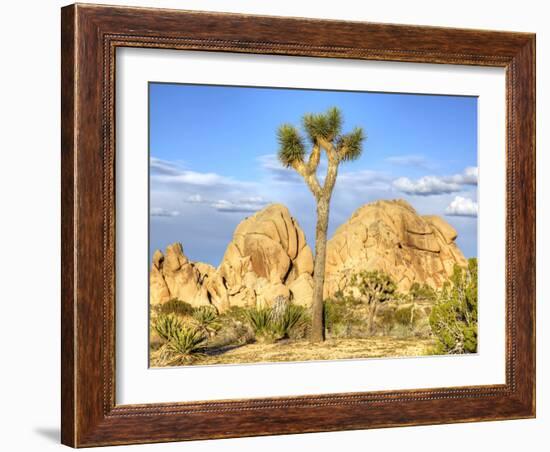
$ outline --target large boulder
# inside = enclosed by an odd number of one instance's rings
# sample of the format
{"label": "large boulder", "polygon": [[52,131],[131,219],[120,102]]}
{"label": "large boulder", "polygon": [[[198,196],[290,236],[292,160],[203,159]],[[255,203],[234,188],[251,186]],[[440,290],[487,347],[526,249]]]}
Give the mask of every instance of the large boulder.
{"label": "large boulder", "polygon": [[467,261],[455,243],[457,233],[445,220],[436,216],[421,216],[405,200],[376,201],[358,208],[348,221],[340,226],[327,244],[327,256],[325,278],[325,296],[330,296],[348,285],[352,274],[364,270],[378,270],[387,273],[396,283],[400,291],[408,291],[413,283],[427,284],[432,287],[438,289],[449,279],[455,264],[466,267]]}
{"label": "large boulder", "polygon": [[248,307],[272,305],[277,297],[290,298],[289,285],[293,283],[296,292],[296,281],[300,281],[300,304],[306,305],[311,304],[311,296],[305,288],[304,281],[310,281],[313,271],[313,255],[311,249],[307,244],[303,231],[284,205],[272,204],[241,222],[235,230],[232,240],[227,247],[221,263],[217,269],[208,264],[197,262],[190,262],[184,254],[181,244],[177,243],[168,246],[164,255],[159,250],[154,253],[150,277],[150,304],[158,304],[176,298],[196,306],[212,304],[221,312],[232,306],[244,306]]}
{"label": "large boulder", "polygon": [[278,204],[271,204],[262,210],[243,220],[237,227],[224,255],[219,271],[224,281],[230,297],[229,305],[254,306],[270,305],[277,296],[291,296],[287,286],[303,274],[313,275],[313,255],[302,230],[285,206]]}

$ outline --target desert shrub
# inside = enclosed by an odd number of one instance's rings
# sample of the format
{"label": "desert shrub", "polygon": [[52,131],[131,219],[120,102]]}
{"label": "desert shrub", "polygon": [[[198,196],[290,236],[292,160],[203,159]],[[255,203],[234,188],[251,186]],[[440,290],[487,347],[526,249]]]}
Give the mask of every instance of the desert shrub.
{"label": "desert shrub", "polygon": [[345,303],[330,299],[325,301],[324,306],[324,320],[325,328],[330,332],[334,327],[334,325],[339,324],[344,322],[348,313],[348,309]]}
{"label": "desert shrub", "polygon": [[477,259],[473,258],[468,260],[468,267],[464,269],[455,265],[450,285],[444,287],[439,299],[433,308],[429,320],[430,326],[437,343],[432,353],[442,354],[476,353],[477,347]]}
{"label": "desert shrub", "polygon": [[288,303],[282,308],[276,304],[273,308],[253,308],[245,311],[245,319],[253,331],[257,340],[264,342],[274,342],[278,340],[292,337],[295,338],[302,337],[306,334],[307,330],[308,317],[306,309],[300,306]]}
{"label": "desert shrub", "polygon": [[389,335],[394,327],[396,322],[395,317],[395,309],[391,308],[383,309],[379,314],[377,318],[379,326],[381,329],[384,335]]}
{"label": "desert shrub", "polygon": [[432,302],[436,301],[437,296],[437,292],[431,287],[425,283],[421,285],[417,282],[414,282],[411,287],[409,293],[413,299],[413,300],[418,301],[428,301]]}
{"label": "desert shrub", "polygon": [[183,325],[182,328],[175,330],[173,334],[163,347],[164,347],[163,354],[168,365],[175,365],[188,363],[197,357],[202,355],[207,338],[204,332],[193,326]]}
{"label": "desert shrub", "polygon": [[175,332],[183,327],[183,323],[175,315],[171,314],[160,314],[154,322],[153,325],[153,329],[157,334],[161,340],[165,342],[170,340],[170,338],[174,336]]}
{"label": "desert shrub", "polygon": [[194,308],[192,313],[192,317],[195,322],[200,329],[205,333],[209,335],[213,335],[219,330],[221,326],[218,320],[218,314],[216,308],[213,306],[199,306],[201,307]]}
{"label": "desert shrub", "polygon": [[402,326],[409,327],[414,326],[415,319],[413,315],[413,306],[401,308],[396,310],[394,315],[396,323]]}
{"label": "desert shrub", "polygon": [[161,340],[161,345],[154,353],[153,359],[161,365],[174,365],[183,364],[191,361],[202,353],[201,351],[207,339],[206,334],[198,328],[192,325],[187,325],[173,314],[160,314],[154,323],[153,328]]}
{"label": "desert shrub", "polygon": [[[271,316],[272,328],[276,336],[280,339],[291,338],[295,339],[302,338],[307,334],[309,322],[309,316],[307,311],[304,307],[292,304],[287,304],[282,312]],[[272,310],[272,314],[276,313]]]}
{"label": "desert shrub", "polygon": [[360,301],[351,297],[339,297],[337,293],[334,298],[329,299],[324,302],[324,322],[327,335],[335,337],[350,337],[354,329],[360,328],[364,322],[360,312],[362,307]]}
{"label": "desert shrub", "polygon": [[250,325],[256,334],[260,334],[265,331],[269,329],[269,325],[271,314],[271,310],[268,308],[251,308],[245,312],[245,317],[247,321]]}
{"label": "desert shrub", "polygon": [[160,314],[174,314],[182,316],[187,316],[192,315],[194,310],[192,306],[188,303],[180,300],[176,298],[173,298],[166,302],[159,305],[158,309]]}

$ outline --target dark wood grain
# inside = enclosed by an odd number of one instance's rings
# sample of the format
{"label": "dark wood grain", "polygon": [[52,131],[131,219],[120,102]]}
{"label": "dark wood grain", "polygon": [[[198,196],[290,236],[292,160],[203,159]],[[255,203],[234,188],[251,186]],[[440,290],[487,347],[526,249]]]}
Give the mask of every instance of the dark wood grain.
{"label": "dark wood grain", "polygon": [[[87,5],[72,5],[62,9],[62,370],[62,442],[73,447],[322,431],[534,417],[535,413],[535,39],[532,34],[288,18]],[[114,319],[115,313],[115,208],[114,73],[116,48],[124,46],[288,55],[506,67],[507,138],[506,297],[506,385],[485,386],[203,402],[116,406],[115,401]]]}

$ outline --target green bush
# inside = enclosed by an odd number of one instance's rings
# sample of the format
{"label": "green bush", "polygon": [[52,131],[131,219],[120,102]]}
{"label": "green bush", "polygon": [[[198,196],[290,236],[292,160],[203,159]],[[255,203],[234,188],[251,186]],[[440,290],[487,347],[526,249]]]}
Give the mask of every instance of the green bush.
{"label": "green bush", "polygon": [[414,282],[411,287],[409,293],[413,299],[413,300],[418,301],[428,301],[432,302],[436,301],[437,297],[437,292],[431,287],[425,283],[421,285],[417,282]]}
{"label": "green bush", "polygon": [[396,323],[402,326],[409,327],[414,326],[413,306],[401,308],[396,310],[394,316]]}
{"label": "green bush", "polygon": [[324,304],[324,322],[327,335],[334,337],[350,337],[354,331],[359,331],[366,324],[362,314],[364,307],[359,300],[349,297],[338,296],[337,293],[334,298],[326,300]]}
{"label": "green bush", "polygon": [[441,293],[439,300],[433,308],[429,319],[430,327],[437,342],[433,353],[442,354],[476,353],[477,349],[477,323],[478,309],[477,288],[478,284],[477,259],[473,258],[468,260],[468,265],[466,269],[455,266],[451,280],[451,284],[446,286]]}
{"label": "green bush", "polygon": [[395,315],[396,310],[393,308],[386,308],[379,313],[378,317],[378,321],[384,335],[389,335],[394,327],[396,322]]}
{"label": "green bush", "polygon": [[182,316],[187,316],[192,315],[194,310],[192,306],[188,303],[180,300],[176,298],[173,298],[166,302],[159,305],[159,314],[174,314]]}

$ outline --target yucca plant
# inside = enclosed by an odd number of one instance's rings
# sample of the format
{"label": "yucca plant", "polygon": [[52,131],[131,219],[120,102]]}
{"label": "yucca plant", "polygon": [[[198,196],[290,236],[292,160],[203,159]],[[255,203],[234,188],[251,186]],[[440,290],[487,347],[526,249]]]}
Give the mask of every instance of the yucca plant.
{"label": "yucca plant", "polygon": [[182,321],[173,314],[160,314],[155,321],[153,325],[153,329],[164,342],[168,341],[175,335],[176,331],[177,331],[184,327]]}
{"label": "yucca plant", "polygon": [[220,325],[218,321],[218,314],[216,308],[213,306],[200,306],[193,310],[192,316],[198,327],[205,333],[209,335],[213,335],[220,329]]}
{"label": "yucca plant", "polygon": [[288,304],[282,313],[272,319],[271,328],[275,336],[279,339],[289,338],[293,332],[299,329],[304,329],[309,320],[306,310],[302,307],[297,305]]}
{"label": "yucca plant", "polygon": [[282,307],[277,304],[272,308],[256,308],[246,311],[246,320],[254,332],[257,340],[264,342],[274,342],[281,339],[289,338],[292,333],[300,329],[305,330],[309,321],[306,310],[302,307],[288,303]]}
{"label": "yucca plant", "polygon": [[261,336],[265,335],[270,332],[271,312],[271,308],[253,308],[245,312],[245,318],[254,332],[256,336]]}
{"label": "yucca plant", "polygon": [[169,365],[175,365],[188,363],[195,358],[204,354],[203,351],[207,337],[203,331],[191,326],[183,325],[180,329],[176,330],[170,339],[165,345],[164,348],[165,357]]}
{"label": "yucca plant", "polygon": [[187,325],[173,314],[161,314],[154,323],[153,328],[160,338],[162,342],[161,347],[153,353],[152,358],[162,366],[184,364],[203,354],[202,351],[208,336],[198,327],[191,325]]}

